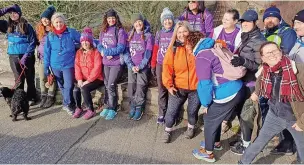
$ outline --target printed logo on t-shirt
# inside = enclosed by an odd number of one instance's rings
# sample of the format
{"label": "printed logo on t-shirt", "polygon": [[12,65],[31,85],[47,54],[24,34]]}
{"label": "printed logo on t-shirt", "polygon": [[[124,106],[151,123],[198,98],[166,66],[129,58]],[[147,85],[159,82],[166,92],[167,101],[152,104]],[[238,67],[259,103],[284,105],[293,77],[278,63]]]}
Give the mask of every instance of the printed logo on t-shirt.
{"label": "printed logo on t-shirt", "polygon": [[130,44],[130,52],[131,56],[135,56],[137,52],[138,53],[143,53],[145,49],[144,48],[142,45],[141,41],[131,41]]}

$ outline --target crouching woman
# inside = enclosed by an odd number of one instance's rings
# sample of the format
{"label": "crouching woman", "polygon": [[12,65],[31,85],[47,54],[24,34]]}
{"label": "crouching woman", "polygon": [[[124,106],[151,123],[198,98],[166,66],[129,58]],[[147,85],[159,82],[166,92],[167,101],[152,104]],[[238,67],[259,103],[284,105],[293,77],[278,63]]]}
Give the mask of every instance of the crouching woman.
{"label": "crouching woman", "polygon": [[282,50],[273,42],[266,42],[260,47],[260,52],[263,64],[256,86],[255,92],[252,94],[251,99],[257,102],[259,95],[269,99],[268,103],[269,105],[269,110],[267,114],[262,128],[257,138],[245,151],[239,163],[250,164],[254,159],[263,149],[270,140],[276,135],[286,129],[290,132],[294,139],[297,148],[298,156],[298,163],[304,163],[304,135],[303,131],[304,127],[304,112],[303,108],[304,104],[304,93],[303,89],[304,75],[304,64],[298,64],[295,67],[295,63],[282,54]]}
{"label": "crouching woman", "polygon": [[73,118],[79,118],[82,113],[84,112],[80,105],[81,105],[81,94],[82,94],[86,108],[85,114],[84,114],[83,118],[87,120],[95,116],[95,112],[93,106],[92,98],[90,92],[98,88],[103,85],[102,68],[102,57],[98,51],[93,45],[93,39],[92,30],[89,28],[84,28],[83,32],[80,39],[81,45],[81,49],[78,50],[76,54],[75,65],[75,77],[77,81],[77,87],[74,88],[73,94],[76,101],[77,107],[74,114],[73,113]]}
{"label": "crouching woman", "polygon": [[224,75],[224,70],[222,64],[218,56],[212,52],[215,52],[213,48],[215,41],[210,38],[205,38],[201,33],[197,32],[191,32],[188,38],[188,43],[189,47],[194,47],[193,51],[196,58],[196,74],[199,81],[197,87],[198,96],[206,114],[204,116],[204,133],[205,141],[200,142],[200,149],[193,150],[193,154],[196,158],[210,162],[215,162],[213,151],[223,149],[220,143],[221,129],[221,124],[225,119],[230,117],[235,108],[241,101],[244,96],[243,87],[242,89],[243,84],[241,80],[229,80],[228,78],[218,75]]}

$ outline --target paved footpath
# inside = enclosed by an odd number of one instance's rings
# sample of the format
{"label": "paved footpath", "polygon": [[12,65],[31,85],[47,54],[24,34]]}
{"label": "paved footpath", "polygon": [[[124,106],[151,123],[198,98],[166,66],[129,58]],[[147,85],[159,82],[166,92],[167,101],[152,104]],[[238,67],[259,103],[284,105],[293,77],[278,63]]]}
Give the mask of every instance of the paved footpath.
{"label": "paved footpath", "polygon": [[[85,163],[108,163],[112,164],[119,163],[148,163],[185,164],[197,164],[206,163],[194,158],[191,153],[194,148],[199,146],[199,142],[203,139],[203,133],[198,129],[196,137],[190,140],[184,138],[183,133],[186,129],[186,122],[184,122],[174,131],[172,143],[168,144],[162,143],[160,139],[163,132],[163,126],[155,125],[156,118],[153,116],[144,115],[141,121],[137,121],[127,120],[127,112],[119,112],[117,117],[112,121],[107,121],[97,116],[92,119],[87,121],[82,119],[73,119],[65,112],[61,110],[61,106],[55,106],[51,108],[42,110],[36,107],[32,107],[29,116],[34,118],[30,121],[21,120],[13,123],[9,117],[10,111],[3,98],[0,98],[0,164],[6,164],[27,163],[25,164],[36,163],[50,164],[57,163],[61,164],[70,163],[76,164]],[[228,143],[234,139],[232,132],[228,132],[222,136],[224,150],[215,152],[218,164],[230,164],[237,163],[240,157],[231,153],[229,149]],[[296,156],[270,156],[269,152],[274,143],[270,143],[262,153],[257,158],[255,163],[276,164],[289,164],[295,162]],[[4,85],[8,78],[0,75],[0,82]]]}

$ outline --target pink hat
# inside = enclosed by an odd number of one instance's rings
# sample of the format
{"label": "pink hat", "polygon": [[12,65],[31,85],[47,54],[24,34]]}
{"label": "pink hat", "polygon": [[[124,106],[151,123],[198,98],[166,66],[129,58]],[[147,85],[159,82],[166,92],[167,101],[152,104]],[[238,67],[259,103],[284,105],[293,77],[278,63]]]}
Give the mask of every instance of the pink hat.
{"label": "pink hat", "polygon": [[89,27],[85,27],[83,30],[82,34],[81,35],[80,42],[87,41],[91,44],[93,44],[93,38],[92,29]]}

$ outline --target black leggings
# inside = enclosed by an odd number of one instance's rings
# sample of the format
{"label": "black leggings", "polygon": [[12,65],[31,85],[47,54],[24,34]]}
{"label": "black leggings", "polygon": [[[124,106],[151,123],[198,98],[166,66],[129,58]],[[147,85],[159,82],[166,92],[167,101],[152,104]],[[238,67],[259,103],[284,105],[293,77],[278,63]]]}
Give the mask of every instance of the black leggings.
{"label": "black leggings", "polygon": [[103,85],[103,81],[99,80],[96,80],[80,88],[77,86],[74,87],[73,93],[77,108],[81,108],[81,93],[84,99],[84,102],[87,108],[88,108],[93,111],[94,111],[92,99],[91,95],[91,91],[95,90]]}

